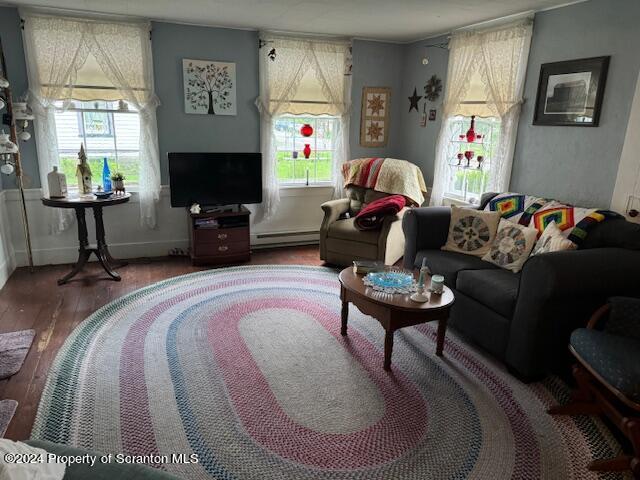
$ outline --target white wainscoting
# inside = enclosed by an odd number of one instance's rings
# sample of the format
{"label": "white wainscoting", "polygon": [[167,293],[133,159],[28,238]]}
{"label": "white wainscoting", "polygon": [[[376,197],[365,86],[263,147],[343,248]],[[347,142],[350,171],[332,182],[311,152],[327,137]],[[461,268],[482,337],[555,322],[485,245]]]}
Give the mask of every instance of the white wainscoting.
{"label": "white wainscoting", "polygon": [[[171,208],[168,186],[163,186],[157,214],[158,224],[156,229],[150,230],[141,226],[139,220],[139,202],[134,192],[130,203],[104,208],[104,220],[107,239],[111,253],[117,258],[129,258],[165,256],[173,249],[178,248],[186,252],[188,247],[187,213],[181,208]],[[329,187],[296,187],[281,189],[281,203],[278,213],[268,221],[251,227],[251,244],[256,247],[310,243],[318,243],[319,229],[323,215],[319,205],[331,198],[333,189]],[[25,193],[31,233],[33,258],[35,265],[70,263],[77,259],[78,240],[75,223],[70,229],[58,235],[50,234],[48,208],[41,204],[41,189],[27,189]],[[0,242],[0,266],[7,264],[4,275],[8,276],[15,267],[27,265],[18,190],[5,190],[0,193]],[[85,210],[90,242],[95,242],[95,226],[91,210]],[[0,270],[0,285],[3,277],[3,270]]]}
{"label": "white wainscoting", "polygon": [[0,194],[0,288],[4,285],[15,268],[16,264],[11,232],[12,228],[6,207],[6,191],[1,191]]}

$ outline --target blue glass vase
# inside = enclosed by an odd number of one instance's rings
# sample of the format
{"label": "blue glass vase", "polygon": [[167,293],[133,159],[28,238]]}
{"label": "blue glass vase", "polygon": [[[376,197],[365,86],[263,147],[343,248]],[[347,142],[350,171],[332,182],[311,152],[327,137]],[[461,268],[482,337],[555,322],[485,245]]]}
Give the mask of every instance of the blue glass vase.
{"label": "blue glass vase", "polygon": [[111,176],[107,159],[106,156],[103,160],[103,169],[102,173],[103,185],[103,190],[104,192],[108,192],[112,191],[112,187]]}

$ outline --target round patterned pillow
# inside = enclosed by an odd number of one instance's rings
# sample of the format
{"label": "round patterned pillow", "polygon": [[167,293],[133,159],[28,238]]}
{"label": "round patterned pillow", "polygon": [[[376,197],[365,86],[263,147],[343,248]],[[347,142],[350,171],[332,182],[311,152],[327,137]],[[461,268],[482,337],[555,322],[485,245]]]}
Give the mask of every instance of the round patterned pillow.
{"label": "round patterned pillow", "polygon": [[499,230],[497,235],[494,241],[494,245],[490,251],[490,255],[494,262],[499,265],[507,265],[515,262],[520,259],[523,255],[528,255],[526,238],[523,232],[519,229],[515,227],[509,227]]}
{"label": "round patterned pillow", "polygon": [[537,229],[515,224],[507,220],[501,219],[499,225],[495,238],[488,252],[482,259],[503,268],[508,269],[516,273],[521,270],[525,262],[529,256],[537,239]]}
{"label": "round patterned pillow", "polygon": [[453,240],[458,248],[469,252],[480,249],[490,241],[491,237],[491,232],[486,222],[481,217],[469,215],[461,218],[458,221],[452,228]]}

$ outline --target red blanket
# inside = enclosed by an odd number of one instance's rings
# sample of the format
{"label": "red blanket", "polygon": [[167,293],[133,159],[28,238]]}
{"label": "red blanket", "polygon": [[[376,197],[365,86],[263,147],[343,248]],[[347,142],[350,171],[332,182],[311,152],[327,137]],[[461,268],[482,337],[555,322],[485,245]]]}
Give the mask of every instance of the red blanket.
{"label": "red blanket", "polygon": [[404,196],[400,195],[393,195],[381,198],[370,203],[361,210],[357,215],[354,222],[356,228],[360,230],[372,230],[380,228],[385,217],[395,215],[406,206],[406,200]]}

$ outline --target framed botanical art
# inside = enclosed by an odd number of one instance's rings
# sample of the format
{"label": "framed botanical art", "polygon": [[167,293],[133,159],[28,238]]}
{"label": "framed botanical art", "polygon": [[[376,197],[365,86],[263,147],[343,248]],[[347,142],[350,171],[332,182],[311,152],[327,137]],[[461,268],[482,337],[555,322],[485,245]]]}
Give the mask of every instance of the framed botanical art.
{"label": "framed botanical art", "polygon": [[237,115],[236,98],[236,67],[235,63],[220,62],[188,59],[183,59],[183,73],[185,112],[193,114],[226,115]]}
{"label": "framed botanical art", "polygon": [[590,58],[542,64],[541,67],[533,124],[538,125],[563,126],[598,126],[610,56]]}
{"label": "framed botanical art", "polygon": [[362,97],[360,139],[360,145],[364,147],[382,147],[387,145],[388,140],[391,88],[387,87],[364,87]]}

